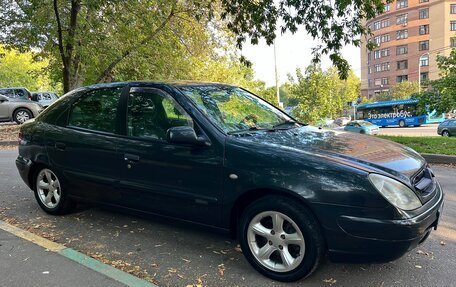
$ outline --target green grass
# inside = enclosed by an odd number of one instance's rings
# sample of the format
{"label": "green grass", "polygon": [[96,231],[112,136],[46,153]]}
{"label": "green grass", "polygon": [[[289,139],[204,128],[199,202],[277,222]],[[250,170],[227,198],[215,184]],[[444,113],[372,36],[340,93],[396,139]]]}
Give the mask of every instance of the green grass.
{"label": "green grass", "polygon": [[444,154],[447,155],[456,155],[456,137],[452,137],[452,138],[436,136],[428,137],[417,137],[395,136],[382,136],[384,135],[378,137],[393,141],[407,146],[411,148],[420,153]]}

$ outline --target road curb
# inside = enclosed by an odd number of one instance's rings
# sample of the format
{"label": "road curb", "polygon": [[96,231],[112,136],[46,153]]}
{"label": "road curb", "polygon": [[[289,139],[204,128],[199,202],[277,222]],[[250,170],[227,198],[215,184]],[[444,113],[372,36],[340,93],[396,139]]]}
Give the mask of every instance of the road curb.
{"label": "road curb", "polygon": [[423,158],[425,158],[428,163],[441,164],[456,164],[456,156],[448,155],[436,154],[422,153]]}
{"label": "road curb", "polygon": [[51,252],[54,252],[88,268],[126,285],[130,287],[158,287],[158,286],[149,282],[134,276],[128,273],[113,267],[73,249],[41,237],[35,234],[12,225],[0,220],[0,229],[20,238],[24,239],[37,245]]}
{"label": "road curb", "polygon": [[0,146],[4,146],[17,145],[18,143],[18,141],[16,140],[12,141],[0,141]]}

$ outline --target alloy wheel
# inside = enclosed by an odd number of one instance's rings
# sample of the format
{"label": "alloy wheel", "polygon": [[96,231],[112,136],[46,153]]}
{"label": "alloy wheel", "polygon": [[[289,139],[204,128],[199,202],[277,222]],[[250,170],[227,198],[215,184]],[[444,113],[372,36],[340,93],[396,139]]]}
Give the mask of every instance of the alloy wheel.
{"label": "alloy wheel", "polygon": [[30,117],[30,116],[28,112],[23,110],[22,110],[18,112],[17,111],[16,117],[17,121],[21,123],[23,123],[31,118]]}
{"label": "alloy wheel", "polygon": [[59,203],[61,198],[61,188],[60,183],[57,177],[51,170],[47,169],[42,169],[37,176],[36,185],[38,196],[40,200],[46,207],[51,209],[56,207]]}
{"label": "alloy wheel", "polygon": [[258,214],[250,221],[247,232],[247,238],[249,247],[256,260],[263,266],[270,270],[277,272],[286,272],[291,271],[300,265],[304,257],[305,251],[305,242],[303,234],[296,223],[290,218],[284,214],[276,211],[266,211]]}

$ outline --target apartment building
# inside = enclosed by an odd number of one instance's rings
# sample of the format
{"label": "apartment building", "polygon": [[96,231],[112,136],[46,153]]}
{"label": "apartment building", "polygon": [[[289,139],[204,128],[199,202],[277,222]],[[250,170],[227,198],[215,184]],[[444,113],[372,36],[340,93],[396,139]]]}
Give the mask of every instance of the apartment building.
{"label": "apartment building", "polygon": [[[420,76],[422,82],[429,79],[437,79],[439,75],[436,59],[437,54],[448,55],[453,47],[456,47],[456,1],[434,0],[397,0],[385,5],[385,11],[374,19],[368,21],[364,24],[369,27],[373,34],[364,40],[361,47],[361,95],[370,97],[381,92],[385,92],[398,83],[404,81],[418,81]],[[367,41],[374,41],[378,45],[373,51],[367,51],[366,46]]]}

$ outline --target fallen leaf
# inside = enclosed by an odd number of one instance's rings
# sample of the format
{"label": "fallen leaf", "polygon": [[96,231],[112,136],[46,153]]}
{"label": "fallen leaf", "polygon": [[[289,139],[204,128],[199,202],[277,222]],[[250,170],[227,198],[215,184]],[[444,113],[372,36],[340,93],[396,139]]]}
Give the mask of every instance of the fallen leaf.
{"label": "fallen leaf", "polygon": [[415,265],[416,268],[421,269],[422,267],[423,266],[417,265]]}
{"label": "fallen leaf", "polygon": [[180,258],[187,263],[190,263],[191,261],[191,260],[183,258]]}
{"label": "fallen leaf", "polygon": [[242,252],[242,250],[239,244],[235,247],[234,246],[234,250],[237,252],[243,253]]}
{"label": "fallen leaf", "polygon": [[441,240],[440,245],[445,246],[446,244],[443,240],[442,242]]}
{"label": "fallen leaf", "polygon": [[225,267],[224,264],[220,264],[219,266],[218,264],[218,271],[220,275],[220,276],[224,276]]}
{"label": "fallen leaf", "polygon": [[330,287],[331,286],[337,282],[337,280],[333,278],[329,278],[331,279],[326,279],[322,280],[323,282],[328,283],[329,283]]}
{"label": "fallen leaf", "polygon": [[172,273],[176,273],[177,271],[178,270],[174,268],[170,268],[169,267],[168,272]]}

